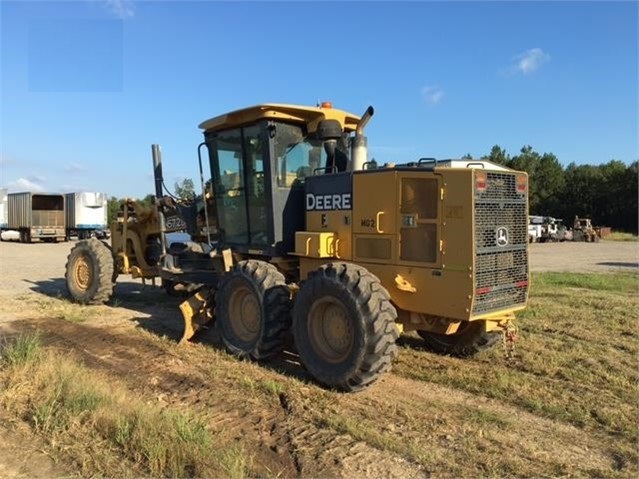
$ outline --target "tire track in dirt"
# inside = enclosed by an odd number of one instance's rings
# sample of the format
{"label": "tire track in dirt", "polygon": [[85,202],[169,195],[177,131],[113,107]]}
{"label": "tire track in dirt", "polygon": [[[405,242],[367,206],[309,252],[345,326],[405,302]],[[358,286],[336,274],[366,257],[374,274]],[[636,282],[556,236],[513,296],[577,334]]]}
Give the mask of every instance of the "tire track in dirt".
{"label": "tire track in dirt", "polygon": [[[44,345],[75,356],[88,367],[119,378],[133,391],[161,406],[179,408],[186,407],[195,410],[213,432],[228,440],[244,444],[247,450],[254,454],[256,462],[285,477],[423,477],[423,472],[419,466],[394,453],[376,448],[347,434],[340,434],[330,428],[313,422],[287,393],[254,395],[243,391],[236,378],[224,374],[224,367],[247,367],[257,376],[271,376],[279,374],[260,365],[241,363],[233,359],[225,360],[231,364],[214,368],[212,374],[199,366],[212,359],[210,347],[187,347],[175,354],[171,350],[174,345],[157,342],[132,329],[130,323],[122,325],[96,326],[45,318],[38,318],[14,323],[14,329],[36,328],[42,333]],[[216,377],[218,368],[222,372]]]}
{"label": "tire track in dirt", "polygon": [[[196,411],[214,433],[227,440],[242,443],[253,455],[256,463],[286,477],[409,477],[438,476],[438,470],[450,470],[450,455],[462,454],[469,436],[482,447],[487,463],[509,463],[509,456],[519,456],[518,474],[531,475],[562,469],[562,464],[582,464],[582,471],[608,471],[614,455],[597,434],[540,417],[496,400],[430,383],[413,380],[388,373],[367,390],[354,394],[331,393],[313,385],[304,386],[270,368],[229,358],[213,348],[203,345],[180,348],[134,328],[131,321],[100,319],[97,323],[72,323],[57,319],[39,318],[33,320],[12,322],[13,329],[36,328],[41,331],[45,345],[76,356],[89,367],[120,378],[135,393],[162,407],[187,408]],[[393,446],[381,447],[352,436],[346,428],[317,419],[331,416],[350,419],[365,432],[367,427],[391,443],[408,445],[406,451],[426,454],[430,470],[424,471],[417,458],[393,452]],[[294,386],[281,393],[252,394],[262,380],[291,381]],[[507,423],[496,426],[477,422],[475,415],[508,418]],[[487,474],[489,465],[478,465],[477,474]]]}

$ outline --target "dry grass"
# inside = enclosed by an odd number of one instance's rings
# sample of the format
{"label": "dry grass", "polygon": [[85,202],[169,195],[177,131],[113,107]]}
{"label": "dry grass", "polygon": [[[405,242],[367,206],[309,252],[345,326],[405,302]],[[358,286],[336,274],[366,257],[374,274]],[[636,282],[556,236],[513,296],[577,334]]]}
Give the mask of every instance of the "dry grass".
{"label": "dry grass", "polygon": [[[533,276],[531,300],[528,308],[519,318],[520,335],[515,360],[509,361],[499,347],[470,361],[433,355],[426,361],[416,361],[416,353],[401,354],[394,371],[406,377],[435,383],[483,397],[489,397],[542,418],[570,425],[597,436],[610,450],[615,459],[609,470],[596,471],[595,475],[625,477],[630,469],[637,471],[637,355],[639,351],[637,279],[636,274],[571,274],[541,273]],[[496,416],[493,412],[493,421],[508,423],[508,416]],[[479,459],[471,454],[470,461]]]}
{"label": "dry grass", "polygon": [[250,455],[236,444],[227,444],[208,431],[201,419],[187,411],[178,411],[151,405],[137,397],[113,378],[92,371],[70,358],[40,347],[36,336],[28,334],[4,344],[3,351],[4,364],[0,374],[0,405],[13,415],[24,419],[53,446],[52,451],[63,461],[72,464],[82,476],[123,477],[222,477],[241,478],[247,475]]}
{"label": "dry grass", "polygon": [[[636,274],[567,274],[541,273],[533,276],[530,306],[518,319],[520,329],[515,358],[509,361],[500,347],[468,361],[422,351],[417,336],[404,340],[392,373],[364,393],[338,394],[260,364],[237,361],[221,351],[203,344],[184,348],[142,329],[133,333],[140,344],[153,345],[153,356],[178,361],[181,381],[176,402],[161,409],[153,390],[83,365],[53,349],[38,346],[38,336],[22,336],[3,346],[0,376],[0,406],[29,422],[37,433],[45,437],[60,460],[71,463],[85,477],[231,477],[296,475],[288,466],[265,462],[260,440],[275,441],[290,436],[290,447],[304,466],[297,475],[316,477],[318,464],[326,454],[350,454],[378,464],[385,457],[396,458],[432,477],[634,477],[637,473],[637,427],[638,279]],[[38,306],[32,297],[31,303],[66,320],[84,309],[75,304],[67,311],[50,298]],[[338,472],[356,474],[358,470],[343,469],[345,462],[335,462]],[[291,431],[305,431],[306,440],[295,436]],[[204,386],[189,386],[198,377]]]}

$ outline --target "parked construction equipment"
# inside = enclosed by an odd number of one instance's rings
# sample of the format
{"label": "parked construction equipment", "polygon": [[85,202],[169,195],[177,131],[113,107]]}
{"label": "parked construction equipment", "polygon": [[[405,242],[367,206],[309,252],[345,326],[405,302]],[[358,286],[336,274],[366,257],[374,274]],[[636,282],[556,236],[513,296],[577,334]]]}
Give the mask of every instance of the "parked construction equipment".
{"label": "parked construction equipment", "polygon": [[[148,210],[135,201],[126,201],[118,220],[111,225],[112,247],[95,239],[81,241],[71,250],[66,267],[66,282],[72,298],[83,303],[99,303],[109,300],[118,273],[145,279],[161,277],[166,286],[181,286],[192,294],[181,306],[185,324],[183,340],[190,339],[199,328],[214,319],[226,349],[236,356],[259,360],[278,354],[292,337],[301,362],[318,382],[335,389],[353,391],[369,385],[390,368],[397,351],[396,341],[401,331],[416,330],[430,348],[441,353],[471,355],[497,344],[505,331],[512,331],[515,312],[526,307],[529,288],[527,174],[484,162],[423,159],[406,164],[378,166],[367,160],[367,140],[363,132],[374,111],[370,106],[362,117],[324,105],[315,107],[275,104],[264,104],[221,115],[201,123],[205,141],[198,148],[203,201],[184,204],[164,194],[159,146],[153,145],[156,203]],[[167,232],[187,230],[193,241],[168,243]],[[211,181],[205,181],[202,152],[206,152]]]}
{"label": "parked construction equipment", "polygon": [[598,242],[599,240],[599,235],[597,229],[593,227],[592,222],[590,218],[580,218],[579,216],[575,216],[573,228],[573,241]]}

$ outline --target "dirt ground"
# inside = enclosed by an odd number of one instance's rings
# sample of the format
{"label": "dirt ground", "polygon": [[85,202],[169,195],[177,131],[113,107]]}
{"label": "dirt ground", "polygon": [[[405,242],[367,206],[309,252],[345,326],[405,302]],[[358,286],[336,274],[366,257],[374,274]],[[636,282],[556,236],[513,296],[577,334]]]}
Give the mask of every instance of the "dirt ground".
{"label": "dirt ground", "polygon": [[[204,378],[197,367],[187,364],[179,357],[168,357],[163,347],[145,337],[132,335],[131,331],[138,327],[160,336],[178,339],[182,328],[176,306],[159,289],[120,277],[116,294],[123,302],[109,307],[104,317],[93,319],[88,323],[75,323],[44,317],[33,318],[20,299],[21,295],[37,293],[51,297],[66,296],[64,265],[72,243],[53,244],[2,242],[0,248],[0,336],[12,334],[24,327],[25,322],[44,331],[47,342],[61,348],[76,350],[83,359],[106,371],[115,372],[143,394],[171,404],[187,404],[195,408],[201,407],[211,423],[222,425],[230,435],[259,437],[255,450],[264,457],[270,455],[284,477],[298,476],[325,477],[428,477],[430,472],[392,452],[379,450],[346,434],[333,434],[304,419],[308,398],[303,387],[286,399],[286,404],[255,410],[240,396],[235,397],[203,387]],[[341,396],[334,402],[356,415],[375,415],[388,410],[397,412],[400,402],[412,424],[431,422],[421,405],[436,402],[454,406],[477,401],[471,395],[439,386],[413,381],[390,374],[382,378],[377,385],[362,393]],[[639,266],[639,243],[602,241],[598,243],[554,243],[530,245],[531,271],[570,272],[636,271]],[[0,412],[0,477],[9,479],[32,477],[64,477],[74,472],[46,455],[44,446],[24,426],[12,422]],[[521,424],[519,437],[511,439],[530,449],[530,457],[545,457],[554,453],[555,444],[545,439],[546,431],[551,430],[576,447],[565,453],[594,468],[606,460],[595,441],[581,431],[566,425],[558,425],[520,410],[512,410],[512,418]],[[400,437],[423,432],[385,417],[388,427]],[[190,353],[193,365],[207,360],[205,348],[193,348]],[[441,442],[455,436],[453,431],[432,439]],[[493,408],[509,408],[492,401],[484,399]],[[255,374],[272,374],[262,368],[256,367]],[[296,369],[293,375],[304,380],[304,373]],[[275,370],[287,369],[283,361]]]}

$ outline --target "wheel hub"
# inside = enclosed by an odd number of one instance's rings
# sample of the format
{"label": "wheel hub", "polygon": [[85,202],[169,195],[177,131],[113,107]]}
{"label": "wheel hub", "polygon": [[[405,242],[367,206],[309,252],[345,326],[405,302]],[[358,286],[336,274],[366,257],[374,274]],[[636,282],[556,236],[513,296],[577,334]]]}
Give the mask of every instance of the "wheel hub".
{"label": "wheel hub", "polygon": [[243,341],[249,342],[254,340],[259,336],[261,324],[261,310],[259,301],[255,294],[248,287],[244,286],[234,291],[230,299],[230,324],[235,334]]}
{"label": "wheel hub", "polygon": [[327,361],[336,363],[345,359],[351,351],[353,343],[353,332],[349,316],[344,306],[334,298],[322,298],[315,303],[310,310],[309,319],[309,334],[315,350]]}
{"label": "wheel hub", "polygon": [[88,290],[92,282],[93,276],[93,268],[90,261],[86,256],[82,255],[77,260],[75,264],[74,271],[74,275],[76,284],[78,288],[84,291]]}

